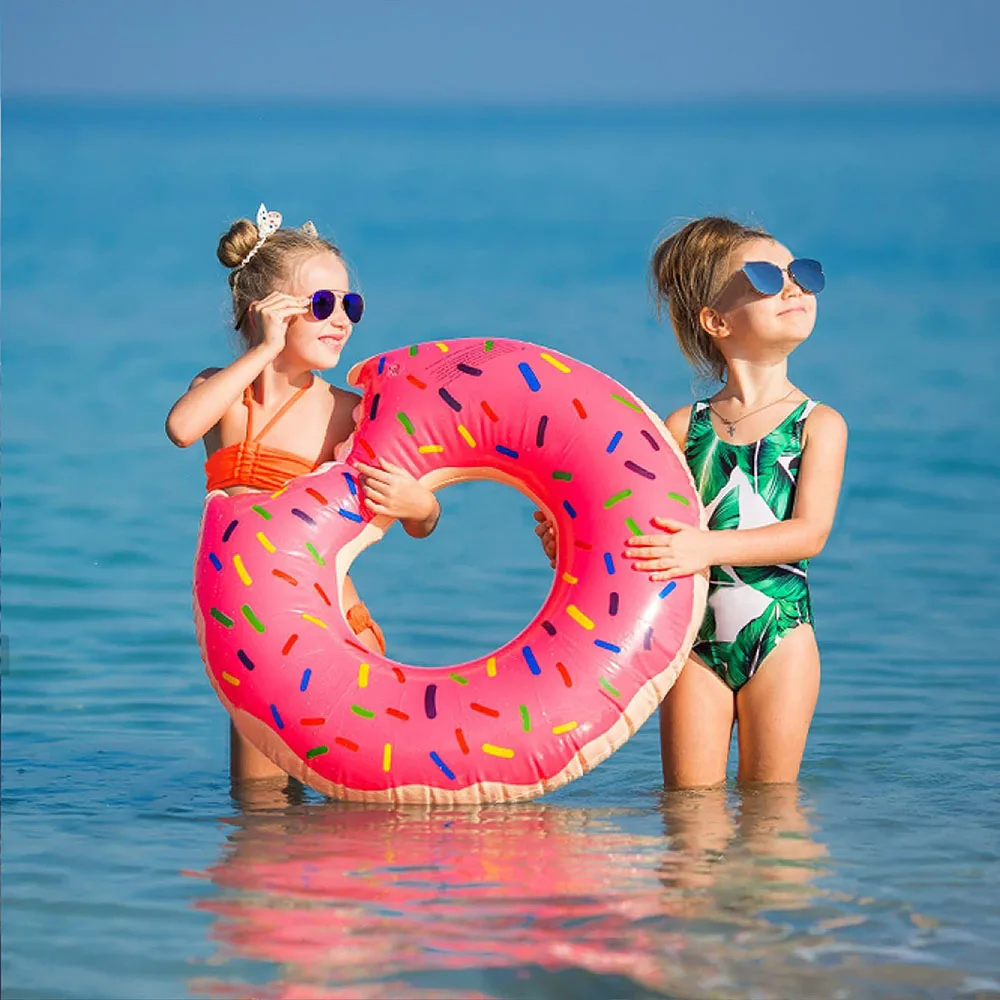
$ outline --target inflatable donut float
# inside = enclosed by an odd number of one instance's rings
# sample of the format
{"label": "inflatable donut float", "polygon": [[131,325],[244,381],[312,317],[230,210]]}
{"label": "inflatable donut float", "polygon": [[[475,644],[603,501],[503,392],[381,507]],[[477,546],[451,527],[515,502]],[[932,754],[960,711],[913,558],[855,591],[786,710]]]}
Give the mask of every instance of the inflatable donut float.
{"label": "inflatable donut float", "polygon": [[[622,557],[627,536],[640,533],[660,514],[700,526],[703,513],[690,473],[663,423],[615,380],[563,354],[519,341],[466,339],[414,345],[368,359],[352,369],[347,380],[364,394],[355,432],[337,460],[269,495],[210,493],[205,502],[193,576],[196,634],[210,681],[241,734],[284,770],[323,794],[346,800],[436,803],[473,803],[525,799],[553,790],[593,768],[623,744],[659,705],[685,661],[704,610],[706,582],[700,575],[658,584]],[[391,519],[372,516],[363,504],[354,463],[379,457],[403,467],[433,490],[460,481],[487,479],[508,483],[530,498],[557,524],[558,550],[553,586],[534,621],[500,650],[472,662],[432,668],[397,663],[360,645],[344,618],[338,597],[352,561],[391,525]]]}

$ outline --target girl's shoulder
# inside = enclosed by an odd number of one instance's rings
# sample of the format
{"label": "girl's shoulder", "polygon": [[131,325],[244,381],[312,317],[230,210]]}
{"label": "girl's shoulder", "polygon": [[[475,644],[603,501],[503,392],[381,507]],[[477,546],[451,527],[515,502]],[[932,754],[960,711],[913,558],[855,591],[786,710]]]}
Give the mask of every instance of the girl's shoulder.
{"label": "girl's shoulder", "polygon": [[327,381],[319,376],[316,376],[316,383],[320,390],[328,392],[334,403],[336,408],[342,408],[346,406],[352,408],[357,405],[362,401],[362,395],[353,390],[337,386]]}
{"label": "girl's shoulder", "polygon": [[189,385],[189,390],[206,381],[223,370],[223,367],[207,367],[193,377]]}
{"label": "girl's shoulder", "polygon": [[694,406],[689,404],[681,407],[672,412],[664,419],[664,423],[671,436],[682,450],[684,450],[688,435],[690,423],[694,412]]}
{"label": "girl's shoulder", "polygon": [[826,403],[812,403],[807,412],[802,427],[802,443],[804,448],[810,440],[839,441],[846,442],[848,431],[846,420],[836,409]]}

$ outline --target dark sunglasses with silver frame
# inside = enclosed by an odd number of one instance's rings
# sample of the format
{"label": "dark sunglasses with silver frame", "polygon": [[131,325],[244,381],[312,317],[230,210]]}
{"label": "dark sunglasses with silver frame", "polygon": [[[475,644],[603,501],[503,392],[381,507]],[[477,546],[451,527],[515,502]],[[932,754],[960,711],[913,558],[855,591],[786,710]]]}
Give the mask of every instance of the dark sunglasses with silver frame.
{"label": "dark sunglasses with silver frame", "polygon": [[[321,321],[330,317],[336,309],[338,297],[338,293],[330,290],[322,289],[313,293],[310,302],[310,311],[314,318]],[[364,301],[361,295],[357,293],[349,292],[340,295],[345,313],[350,321],[355,324],[361,320],[364,310]]]}
{"label": "dark sunglasses with silver frame", "polygon": [[760,261],[745,262],[740,269],[754,289],[761,295],[770,296],[778,294],[784,286],[784,278],[785,272],[806,293],[817,294],[825,289],[825,276],[820,262],[814,259],[798,258],[789,263],[786,269],[770,262]]}

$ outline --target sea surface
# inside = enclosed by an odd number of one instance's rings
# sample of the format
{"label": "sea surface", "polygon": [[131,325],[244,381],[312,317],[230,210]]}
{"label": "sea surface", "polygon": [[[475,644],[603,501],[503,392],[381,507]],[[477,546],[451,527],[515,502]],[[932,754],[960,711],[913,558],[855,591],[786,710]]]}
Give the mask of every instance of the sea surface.
{"label": "sea surface", "polygon": [[[581,998],[1000,997],[1000,124],[1000,105],[759,104],[539,110],[44,104],[3,103],[2,304],[2,630],[9,643],[2,674],[2,976],[4,998]],[[693,398],[692,376],[650,306],[644,269],[659,232],[676,221],[718,211],[766,225],[797,253],[822,259],[829,277],[814,335],[791,359],[795,381],[845,414],[852,437],[839,521],[811,576],[824,667],[821,695],[798,786],[663,794],[655,720],[591,774],[537,803],[477,809],[369,809],[228,784],[226,718],[205,678],[192,630],[189,578],[204,485],[200,449],[175,450],[163,435],[164,414],[198,369],[233,358],[224,272],[213,256],[220,232],[263,200],[293,225],[310,218],[345,249],[369,305],[338,371],[376,351],[431,338],[507,336],[541,342],[604,369],[662,413]],[[449,487],[439,532],[419,543],[395,529],[356,563],[354,577],[401,661],[455,663],[500,646],[533,617],[551,583],[525,499],[502,485]]]}

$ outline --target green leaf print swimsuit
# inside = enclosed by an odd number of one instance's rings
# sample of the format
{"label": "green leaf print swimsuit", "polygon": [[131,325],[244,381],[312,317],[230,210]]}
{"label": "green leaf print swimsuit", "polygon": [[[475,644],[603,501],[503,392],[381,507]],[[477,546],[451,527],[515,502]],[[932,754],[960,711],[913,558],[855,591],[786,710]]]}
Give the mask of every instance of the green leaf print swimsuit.
{"label": "green leaf print swimsuit", "polygon": [[[684,452],[713,530],[763,527],[788,519],[792,513],[802,449],[802,428],[815,403],[807,399],[767,436],[755,442],[736,446],[721,439],[713,427],[708,401],[694,403]],[[692,651],[736,692],[746,683],[785,634],[803,623],[814,623],[807,582],[807,560],[773,566],[711,566],[707,611]]]}

